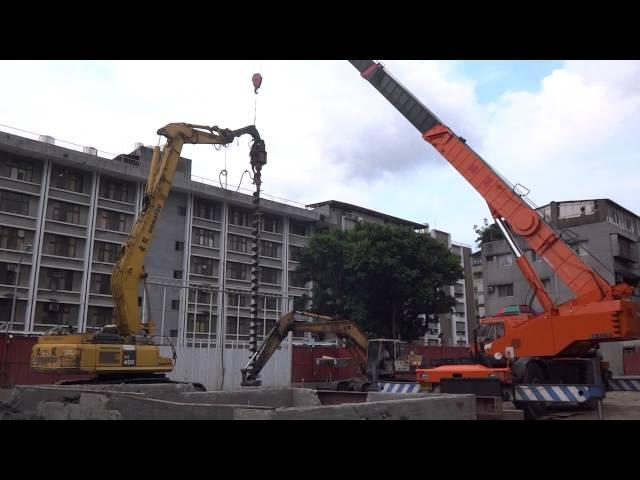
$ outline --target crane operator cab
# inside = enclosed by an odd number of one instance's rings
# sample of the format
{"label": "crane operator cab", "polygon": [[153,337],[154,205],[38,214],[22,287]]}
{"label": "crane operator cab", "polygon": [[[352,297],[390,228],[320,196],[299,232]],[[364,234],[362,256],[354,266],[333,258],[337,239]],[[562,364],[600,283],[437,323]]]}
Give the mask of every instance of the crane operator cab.
{"label": "crane operator cab", "polygon": [[379,378],[386,378],[394,376],[396,372],[409,372],[410,370],[408,350],[405,342],[399,340],[387,339],[377,339],[369,341],[368,345],[367,360],[367,370],[371,376],[376,369]]}
{"label": "crane operator cab", "polygon": [[513,349],[510,345],[504,344],[506,331],[513,325],[525,320],[536,313],[532,308],[527,305],[512,305],[501,308],[496,315],[482,320],[475,332],[475,349],[478,354],[477,360],[489,367],[502,367],[506,366],[510,357],[513,357]]}

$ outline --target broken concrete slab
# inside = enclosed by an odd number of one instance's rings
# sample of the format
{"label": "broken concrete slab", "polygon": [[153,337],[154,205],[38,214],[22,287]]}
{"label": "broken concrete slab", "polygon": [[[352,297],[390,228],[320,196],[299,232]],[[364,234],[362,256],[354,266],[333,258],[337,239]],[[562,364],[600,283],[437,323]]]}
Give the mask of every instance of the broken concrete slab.
{"label": "broken concrete slab", "polygon": [[162,398],[166,400],[188,403],[227,404],[260,406],[278,408],[283,408],[303,406],[320,406],[321,402],[314,390],[309,389],[282,387],[274,387],[270,388],[251,388],[225,391],[203,392],[189,392],[166,395],[157,398]]}
{"label": "broken concrete slab", "polygon": [[[12,418],[17,414],[31,413],[45,419],[111,419],[188,420],[192,419],[223,420],[241,419],[246,420],[273,420],[384,419],[477,419],[474,395],[429,394],[425,393],[409,394],[392,394],[377,392],[355,394],[347,399],[337,396],[334,404],[323,405],[319,397],[319,392],[309,389],[289,388],[262,388],[215,392],[194,392],[168,388],[163,384],[160,389],[136,386],[135,391],[118,391],[105,389],[114,386],[102,386],[88,389],[76,386],[31,386],[17,387],[12,397]],[[320,392],[324,395],[332,392]]]}
{"label": "broken concrete slab", "polygon": [[436,397],[409,398],[348,404],[305,407],[299,407],[276,409],[271,412],[242,412],[241,419],[302,420],[453,420],[473,420],[477,418],[475,407],[475,395],[445,395]]}

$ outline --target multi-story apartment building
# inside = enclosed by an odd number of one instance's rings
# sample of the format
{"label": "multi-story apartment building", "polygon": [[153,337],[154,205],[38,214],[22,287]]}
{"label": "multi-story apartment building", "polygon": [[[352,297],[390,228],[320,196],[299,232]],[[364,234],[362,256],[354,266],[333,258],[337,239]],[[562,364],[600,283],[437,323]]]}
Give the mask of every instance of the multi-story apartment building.
{"label": "multi-story apartment building", "polygon": [[[98,156],[95,149],[87,148],[82,152],[55,145],[55,140],[45,137],[40,141],[2,132],[0,136],[0,318],[4,328],[25,332],[42,332],[62,324],[72,325],[80,331],[90,331],[101,327],[112,318],[110,275],[113,265],[142,205],[144,187],[152,150],[140,145],[132,153],[110,159]],[[211,341],[223,329],[227,340],[244,341],[249,336],[252,196],[190,179],[191,161],[181,159],[172,190],[157,226],[145,263],[148,278],[146,291],[141,289],[139,299],[144,320],[152,317],[160,333],[177,338],[185,345]],[[265,197],[262,202],[264,217],[261,235],[260,280],[262,329],[310,292],[309,287],[294,276],[297,252],[306,245],[320,214],[308,208],[272,201]],[[15,312],[12,317],[14,291],[16,295]]]}
{"label": "multi-story apartment building", "polygon": [[476,326],[476,311],[473,293],[471,266],[471,248],[467,245],[453,241],[449,232],[433,229],[427,233],[448,248],[451,252],[460,257],[460,263],[464,273],[464,278],[457,281],[455,285],[449,287],[449,295],[455,298],[456,304],[452,312],[443,314],[427,319],[427,333],[425,337],[425,343],[432,345],[455,346],[469,346],[470,334]]}

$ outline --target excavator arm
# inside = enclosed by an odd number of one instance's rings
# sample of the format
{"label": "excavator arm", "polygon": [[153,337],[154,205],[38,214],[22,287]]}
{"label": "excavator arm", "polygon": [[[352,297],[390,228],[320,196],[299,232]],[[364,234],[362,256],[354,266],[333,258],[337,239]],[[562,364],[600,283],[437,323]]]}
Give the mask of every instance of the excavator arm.
{"label": "excavator arm", "polygon": [[[300,312],[292,311],[282,316],[266,337],[261,347],[251,358],[246,366],[242,371],[242,386],[257,386],[262,385],[258,378],[261,371],[282,342],[287,338],[289,332],[300,333],[310,332],[315,333],[332,333],[344,340],[352,357],[359,366],[364,374],[366,373],[366,365],[368,345],[367,337],[353,321],[341,320],[306,312]],[[316,318],[316,321],[312,322],[296,319],[300,316]]]}
{"label": "excavator arm", "polygon": [[254,182],[260,183],[260,170],[266,162],[266,154],[265,145],[255,126],[251,125],[237,130],[233,130],[183,123],[171,123],[158,130],[158,134],[168,139],[161,153],[159,146],[154,148],[142,209],[113,269],[111,282],[114,305],[114,320],[118,333],[124,337],[142,333],[153,334],[153,322],[150,318],[144,326],[140,319],[138,300],[140,283],[146,276],[144,269],[144,260],[150,245],[158,218],[168,198],[181,153],[184,144],[213,144],[223,145],[231,143],[235,138],[245,134],[251,135],[254,141],[250,150],[251,163],[254,173]]}
{"label": "excavator arm", "polygon": [[[457,135],[384,69],[381,64],[370,60],[351,60],[351,64],[417,129],[425,140],[435,147],[448,162],[471,184],[486,201],[493,216],[504,231],[503,219],[516,234],[520,235],[535,252],[543,258],[572,291],[575,297],[573,301],[576,305],[629,296],[632,290],[626,285],[612,286],[586,263],[567,245],[560,238],[551,227],[544,222],[538,213],[525,202],[520,194],[484,160],[466,144],[465,140]],[[523,274],[534,290],[545,310],[553,309],[554,305],[526,257],[516,250],[517,263]],[[515,244],[508,234],[509,245]]]}

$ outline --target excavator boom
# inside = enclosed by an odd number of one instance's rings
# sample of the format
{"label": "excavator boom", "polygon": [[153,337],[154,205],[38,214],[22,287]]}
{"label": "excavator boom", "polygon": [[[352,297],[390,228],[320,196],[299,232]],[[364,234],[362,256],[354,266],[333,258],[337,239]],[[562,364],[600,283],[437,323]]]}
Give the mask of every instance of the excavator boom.
{"label": "excavator boom", "polygon": [[[289,332],[300,333],[310,332],[315,333],[329,333],[337,335],[345,341],[352,357],[360,367],[363,374],[366,374],[366,366],[368,346],[368,341],[366,336],[358,326],[352,321],[336,319],[307,312],[300,312],[292,311],[282,316],[266,337],[260,348],[252,357],[242,372],[242,386],[258,386],[262,383],[257,379],[261,371],[280,345],[287,337]],[[304,321],[299,317],[315,318],[314,322]]]}
{"label": "excavator boom", "polygon": [[254,141],[251,151],[252,165],[256,159],[261,167],[266,161],[266,153],[263,142],[255,126],[250,126],[237,130],[233,130],[182,123],[172,123],[158,130],[158,134],[167,137],[167,142],[162,151],[158,147],[154,148],[142,209],[113,269],[112,276],[112,289],[114,304],[114,318],[119,334],[125,337],[143,332],[153,334],[153,323],[149,320],[144,326],[141,322],[138,301],[140,283],[146,276],[144,269],[144,260],[153,237],[153,233],[160,213],[166,203],[184,144],[228,144],[241,135],[250,134]]}

